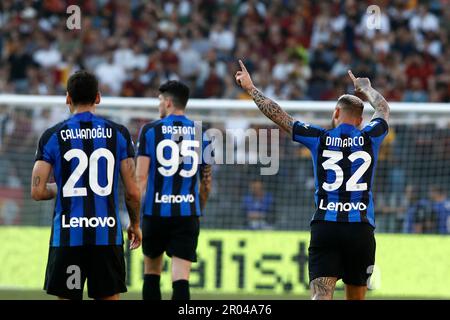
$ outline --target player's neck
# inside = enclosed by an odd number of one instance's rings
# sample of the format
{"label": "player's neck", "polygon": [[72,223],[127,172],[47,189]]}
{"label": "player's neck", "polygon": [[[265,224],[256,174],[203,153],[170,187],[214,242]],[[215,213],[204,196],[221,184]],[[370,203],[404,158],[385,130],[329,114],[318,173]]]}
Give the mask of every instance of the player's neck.
{"label": "player's neck", "polygon": [[184,110],[174,109],[174,110],[168,113],[167,116],[174,115],[179,116],[183,116],[185,115]]}
{"label": "player's neck", "polygon": [[78,114],[82,113],[87,112],[95,113],[96,106],[94,105],[79,105],[73,109],[73,114]]}
{"label": "player's neck", "polygon": [[352,125],[353,126],[358,127],[357,123],[355,123],[357,122],[351,119],[343,119],[343,120],[338,122],[337,126],[341,125],[342,124]]}

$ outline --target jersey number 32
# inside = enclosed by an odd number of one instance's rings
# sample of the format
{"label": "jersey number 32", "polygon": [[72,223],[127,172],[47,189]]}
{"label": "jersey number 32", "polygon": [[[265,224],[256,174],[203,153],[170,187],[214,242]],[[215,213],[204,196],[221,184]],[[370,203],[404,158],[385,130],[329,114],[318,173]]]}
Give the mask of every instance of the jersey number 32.
{"label": "jersey number 32", "polygon": [[[324,150],[323,153],[323,157],[330,158],[322,163],[322,165],[325,170],[331,170],[335,172],[336,178],[333,183],[329,183],[325,182],[322,184],[322,188],[327,191],[334,191],[340,188],[344,181],[344,173],[341,167],[337,163],[343,159],[343,153],[340,151]],[[346,186],[346,191],[364,191],[368,189],[367,183],[357,183],[369,168],[372,161],[371,157],[368,152],[362,151],[357,151],[349,155],[348,159],[352,162],[356,161],[358,159],[362,159],[364,162],[360,166],[347,181]]]}

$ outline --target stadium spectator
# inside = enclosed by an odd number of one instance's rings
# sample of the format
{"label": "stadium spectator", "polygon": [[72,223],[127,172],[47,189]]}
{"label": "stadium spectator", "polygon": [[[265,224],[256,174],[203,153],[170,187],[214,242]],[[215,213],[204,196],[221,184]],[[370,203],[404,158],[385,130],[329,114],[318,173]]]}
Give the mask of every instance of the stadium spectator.
{"label": "stadium spectator", "polygon": [[432,208],[436,221],[436,233],[443,234],[450,234],[450,200],[447,195],[447,190],[441,185],[431,185],[430,188],[429,195],[431,202]]}
{"label": "stadium spectator", "polygon": [[7,59],[9,66],[9,80],[13,86],[15,91],[19,93],[25,93],[28,83],[27,76],[27,72],[28,68],[34,64],[33,58],[26,52],[24,43],[18,42],[20,43],[13,44],[10,48],[11,52]]}
{"label": "stadium spectator", "polygon": [[412,16],[409,21],[409,25],[410,29],[417,33],[417,35],[421,32],[439,32],[439,20],[434,14],[430,12],[428,6],[424,4],[420,4]]}
{"label": "stadium spectator", "polygon": [[221,77],[219,75],[215,64],[211,63],[209,66],[209,72],[208,76],[205,81],[203,86],[203,90],[202,97],[207,98],[219,98],[222,96],[223,86],[223,81]]}
{"label": "stadium spectator", "polygon": [[344,51],[339,54],[338,59],[338,60],[334,63],[330,73],[332,77],[337,78],[339,78],[346,74],[351,67],[351,56],[348,52]]}
{"label": "stadium spectator", "polygon": [[235,43],[235,34],[231,29],[226,29],[222,23],[218,23],[213,26],[209,36],[209,40],[214,48],[218,50],[222,53],[222,58],[226,58],[234,47]]}
{"label": "stadium spectator", "polygon": [[33,60],[41,67],[49,69],[58,65],[62,61],[62,57],[61,53],[59,49],[55,47],[56,43],[52,44],[49,40],[44,37],[39,40],[38,49],[34,52],[33,56]]}
{"label": "stadium spectator", "polygon": [[428,100],[428,95],[426,91],[422,88],[421,81],[419,78],[412,78],[410,88],[406,90],[403,97],[403,101],[406,102],[427,102]]}
{"label": "stadium spectator", "polygon": [[250,183],[249,193],[242,199],[242,208],[245,214],[247,221],[247,228],[254,230],[267,229],[271,229],[272,227],[269,223],[270,216],[272,212],[274,204],[272,194],[266,191],[262,182],[258,180],[255,180]]}
{"label": "stadium spectator", "polygon": [[199,51],[194,48],[190,42],[188,38],[182,39],[181,50],[177,53],[180,64],[179,67],[180,76],[189,79],[196,78],[198,75],[200,70],[201,60],[202,57]]}
{"label": "stadium spectator", "polygon": [[[418,188],[413,189],[407,188],[407,195],[412,201],[412,203],[406,212],[404,232],[415,233],[450,234],[450,201],[447,195],[447,190],[442,184],[433,184],[429,186],[428,193],[428,197],[417,201]],[[417,193],[414,197],[413,193]]]}
{"label": "stadium spectator", "polygon": [[127,97],[143,97],[145,92],[145,86],[142,80],[143,76],[142,72],[138,69],[134,69],[132,72],[131,78],[129,80],[125,81],[123,86],[121,95]]}
{"label": "stadium spectator", "polygon": [[405,212],[404,229],[404,233],[430,233],[434,231],[435,227],[435,220],[430,205],[429,201],[425,198],[421,198],[420,193],[419,187],[415,185],[408,185],[405,192],[405,196],[408,203],[408,207]]}
{"label": "stadium spectator", "polygon": [[101,82],[104,89],[107,85],[107,92],[111,92],[111,94],[116,95],[119,93],[125,80],[126,76],[125,69],[120,65],[114,63],[112,53],[108,52],[106,57],[106,61],[99,64],[95,70],[95,75],[99,78],[99,82]]}

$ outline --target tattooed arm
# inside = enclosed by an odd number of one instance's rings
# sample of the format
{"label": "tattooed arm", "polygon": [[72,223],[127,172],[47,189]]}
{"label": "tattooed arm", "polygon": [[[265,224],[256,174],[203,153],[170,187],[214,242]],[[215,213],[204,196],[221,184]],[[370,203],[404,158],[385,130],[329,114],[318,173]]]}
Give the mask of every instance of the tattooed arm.
{"label": "tattooed arm", "polygon": [[140,192],[136,182],[136,176],[135,163],[133,158],[128,158],[121,161],[121,166],[120,170],[125,192],[125,199],[126,205],[130,220],[130,224],[127,229],[128,239],[131,240],[130,245],[130,249],[135,249],[139,247],[142,240],[142,234],[140,228]]}
{"label": "tattooed arm", "polygon": [[373,119],[377,118],[381,118],[387,121],[389,120],[390,111],[390,107],[385,99],[379,92],[374,89],[370,87],[365,91],[364,92],[369,102],[375,110],[375,112],[372,118]]}
{"label": "tattooed arm", "polygon": [[241,60],[238,61],[241,67],[241,71],[238,71],[235,76],[236,81],[243,89],[247,91],[263,114],[270,119],[275,123],[281,128],[291,135],[294,122],[294,119],[288,114],[275,102],[267,97],[253,85],[251,78],[245,66]]}
{"label": "tattooed arm", "polygon": [[211,165],[206,165],[201,169],[200,174],[200,186],[199,191],[200,205],[202,211],[203,211],[206,205],[209,194],[211,189],[212,177],[212,169]]}
{"label": "tattooed arm", "polygon": [[353,74],[351,70],[349,70],[348,73],[353,82],[355,87],[355,91],[364,95],[375,110],[375,112],[372,118],[373,119],[377,118],[381,118],[387,121],[389,120],[390,108],[387,102],[383,96],[377,91],[371,87],[370,79],[366,78],[356,78]]}
{"label": "tattooed arm", "polygon": [[56,183],[47,183],[52,169],[52,165],[45,161],[40,160],[35,162],[32,174],[31,189],[31,196],[34,200],[38,201],[43,200],[49,200],[55,198],[57,194],[57,190]]}
{"label": "tattooed arm", "polygon": [[311,299],[314,300],[330,300],[333,298],[333,294],[335,289],[336,281],[337,283],[337,278],[333,277],[320,277],[311,281],[310,285]]}
{"label": "tattooed arm", "polygon": [[253,87],[249,93],[260,110],[270,119],[274,122],[281,128],[291,135],[292,129],[294,123],[294,119],[288,114],[283,110],[281,108],[277,103],[263,95],[257,88]]}

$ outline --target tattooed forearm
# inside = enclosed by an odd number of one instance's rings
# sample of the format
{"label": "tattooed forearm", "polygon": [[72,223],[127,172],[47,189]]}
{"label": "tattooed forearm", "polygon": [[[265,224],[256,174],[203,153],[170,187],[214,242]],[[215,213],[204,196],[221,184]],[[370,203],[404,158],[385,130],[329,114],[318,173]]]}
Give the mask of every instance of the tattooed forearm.
{"label": "tattooed forearm", "polygon": [[57,187],[56,183],[41,183],[42,180],[40,176],[33,176],[32,181],[32,186],[31,190],[32,198],[37,201],[42,200],[49,200],[55,198],[57,194]]}
{"label": "tattooed forearm", "polygon": [[209,194],[211,190],[212,176],[212,170],[211,165],[207,165],[201,170],[200,175],[200,190],[199,194],[200,200],[200,204],[201,210],[204,210]]}
{"label": "tattooed forearm", "polygon": [[258,107],[265,115],[279,126],[284,130],[290,134],[292,133],[292,129],[294,121],[294,119],[281,108],[277,103],[263,95],[258,89],[254,88],[248,92]]}
{"label": "tattooed forearm", "polygon": [[338,278],[332,277],[321,277],[313,280],[310,285],[311,295],[311,299],[314,300],[331,300],[333,297],[333,295],[337,279]]}
{"label": "tattooed forearm", "polygon": [[379,92],[374,89],[370,87],[366,90],[364,92],[369,102],[375,110],[375,112],[372,118],[372,119],[379,118],[385,119],[386,121],[389,119],[390,109],[389,105],[385,99]]}

